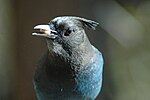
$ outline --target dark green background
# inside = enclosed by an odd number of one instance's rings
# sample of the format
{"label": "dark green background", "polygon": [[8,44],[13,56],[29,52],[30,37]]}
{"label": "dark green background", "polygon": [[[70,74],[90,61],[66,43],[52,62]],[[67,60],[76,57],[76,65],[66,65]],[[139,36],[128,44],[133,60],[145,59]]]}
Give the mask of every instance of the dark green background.
{"label": "dark green background", "polygon": [[150,73],[150,31],[150,1],[146,0],[91,0],[0,0],[0,100],[36,100],[36,98],[32,83],[32,79],[36,63],[40,56],[46,49],[46,43],[44,39],[36,37],[31,36],[34,25],[48,23],[51,19],[57,16],[68,15],[72,15],[79,16],[87,18],[92,19],[99,22],[100,24],[96,31],[87,30],[87,33],[92,44],[98,48],[103,54],[105,63],[104,66],[104,78],[102,91],[97,99],[98,100],[150,100],[150,77],[149,79]]}

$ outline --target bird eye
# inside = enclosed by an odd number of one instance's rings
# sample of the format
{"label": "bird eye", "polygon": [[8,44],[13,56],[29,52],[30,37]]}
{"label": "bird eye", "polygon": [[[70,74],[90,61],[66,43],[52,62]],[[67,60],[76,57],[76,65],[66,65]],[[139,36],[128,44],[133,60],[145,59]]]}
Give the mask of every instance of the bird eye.
{"label": "bird eye", "polygon": [[73,30],[67,29],[65,33],[64,32],[64,36],[68,36],[73,32],[75,31]]}

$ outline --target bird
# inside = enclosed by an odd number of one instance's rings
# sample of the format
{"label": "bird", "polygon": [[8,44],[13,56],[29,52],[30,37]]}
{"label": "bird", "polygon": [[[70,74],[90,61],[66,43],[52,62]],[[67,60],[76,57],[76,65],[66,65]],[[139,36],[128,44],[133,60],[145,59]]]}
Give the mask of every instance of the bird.
{"label": "bird", "polygon": [[37,64],[34,75],[33,82],[34,87],[37,97],[38,100],[95,100],[97,96],[98,96],[100,92],[102,87],[103,67],[104,62],[103,59],[102,53],[95,47],[91,44],[87,36],[86,31],[88,29],[95,30],[99,23],[95,21],[85,18],[74,16],[59,16],[54,18],[47,24],[43,25],[39,25],[39,24],[34,27],[34,32],[31,34],[34,36],[43,37],[46,41],[47,46],[47,50],[40,59]]}

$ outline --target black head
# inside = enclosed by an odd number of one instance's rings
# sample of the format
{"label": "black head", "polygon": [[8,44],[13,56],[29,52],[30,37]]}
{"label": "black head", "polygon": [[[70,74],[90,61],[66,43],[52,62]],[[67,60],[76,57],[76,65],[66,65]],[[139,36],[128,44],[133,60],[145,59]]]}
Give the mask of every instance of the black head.
{"label": "black head", "polygon": [[66,16],[62,16],[64,17],[57,17],[52,20],[47,24],[49,25],[38,25],[34,27],[34,29],[40,31],[32,34],[33,35],[39,36],[46,37],[49,42],[62,45],[63,46],[69,47],[73,48],[78,46],[78,45],[82,44],[86,36],[84,29],[85,28],[91,29],[95,30],[95,28],[98,24],[97,22],[90,20],[78,17]]}

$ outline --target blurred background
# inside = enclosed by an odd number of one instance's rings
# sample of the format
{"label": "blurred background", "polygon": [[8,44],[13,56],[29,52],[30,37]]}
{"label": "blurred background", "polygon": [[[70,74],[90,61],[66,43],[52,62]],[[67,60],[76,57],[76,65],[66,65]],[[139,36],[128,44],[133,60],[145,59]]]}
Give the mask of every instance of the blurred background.
{"label": "blurred background", "polygon": [[105,60],[103,86],[102,90],[100,94],[96,100],[150,100],[150,45],[150,0],[0,0],[0,100],[37,100],[35,94],[32,83],[32,79],[36,63],[39,58],[47,48],[46,47],[45,39],[31,36],[31,34],[33,31],[33,27],[38,24],[48,23],[51,19],[57,16],[68,15],[72,15],[79,16],[94,20],[99,22],[100,24],[96,31],[87,30],[87,33],[92,44],[98,48],[103,54]]}

